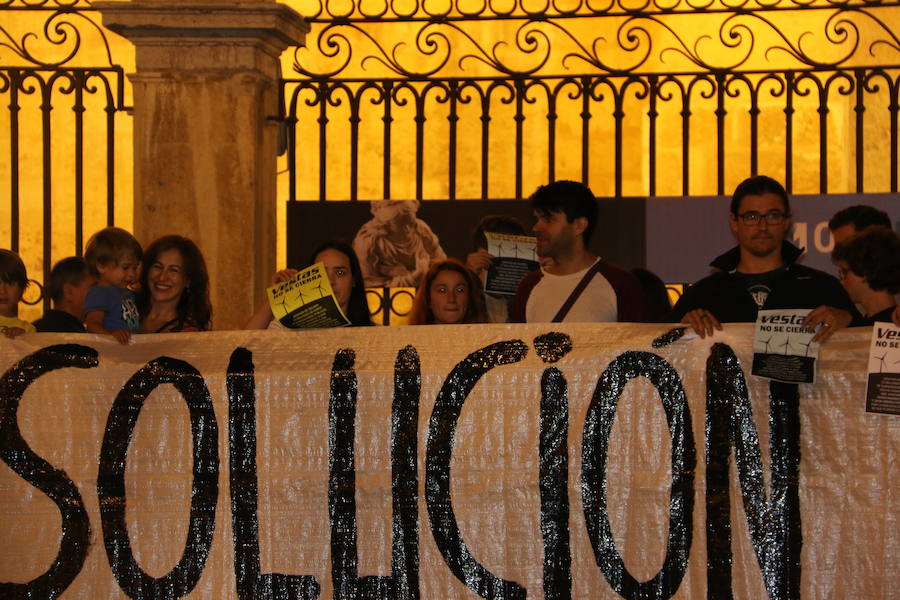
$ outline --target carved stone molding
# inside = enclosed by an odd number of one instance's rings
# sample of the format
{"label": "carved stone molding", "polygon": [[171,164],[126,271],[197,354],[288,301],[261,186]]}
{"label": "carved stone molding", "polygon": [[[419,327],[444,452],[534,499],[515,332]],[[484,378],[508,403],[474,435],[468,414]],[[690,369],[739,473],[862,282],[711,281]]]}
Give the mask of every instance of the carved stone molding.
{"label": "carved stone molding", "polygon": [[102,13],[104,26],[133,42],[138,49],[138,70],[168,68],[198,70],[229,68],[236,62],[249,66],[260,66],[260,58],[251,56],[255,50],[276,61],[283,50],[291,46],[301,46],[310,27],[299,14],[285,5],[259,2],[227,3],[180,3],[139,0],[133,2],[96,2],[92,5]]}

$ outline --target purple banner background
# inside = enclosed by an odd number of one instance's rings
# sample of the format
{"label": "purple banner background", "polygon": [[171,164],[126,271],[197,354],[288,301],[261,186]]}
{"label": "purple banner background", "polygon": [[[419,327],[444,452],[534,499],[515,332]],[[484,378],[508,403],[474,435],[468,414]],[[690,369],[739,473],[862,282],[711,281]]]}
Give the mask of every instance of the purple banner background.
{"label": "purple banner background", "polygon": [[[655,197],[646,199],[646,266],[668,283],[692,283],[710,273],[709,263],[717,256],[736,244],[726,221],[731,197]],[[890,194],[836,195],[797,195],[791,197],[794,226],[789,238],[797,245],[806,248],[807,252],[801,259],[803,264],[831,273],[837,272],[829,259],[833,245],[827,223],[834,213],[847,206],[862,204],[874,206],[887,212],[890,216],[895,230],[900,230],[900,196]]]}

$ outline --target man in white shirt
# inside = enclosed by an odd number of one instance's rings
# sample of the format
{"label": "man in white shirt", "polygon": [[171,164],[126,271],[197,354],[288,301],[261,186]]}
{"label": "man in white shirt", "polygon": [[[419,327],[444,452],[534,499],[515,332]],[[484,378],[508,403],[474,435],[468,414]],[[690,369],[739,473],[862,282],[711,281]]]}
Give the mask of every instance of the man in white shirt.
{"label": "man in white shirt", "polygon": [[543,259],[550,259],[547,266],[528,275],[521,283],[511,309],[511,322],[639,322],[645,320],[645,301],[638,281],[631,273],[600,258],[588,249],[588,243],[597,223],[597,201],[590,189],[581,183],[570,181],[557,181],[540,187],[530,198],[536,222],[533,229],[537,242],[537,255]]}

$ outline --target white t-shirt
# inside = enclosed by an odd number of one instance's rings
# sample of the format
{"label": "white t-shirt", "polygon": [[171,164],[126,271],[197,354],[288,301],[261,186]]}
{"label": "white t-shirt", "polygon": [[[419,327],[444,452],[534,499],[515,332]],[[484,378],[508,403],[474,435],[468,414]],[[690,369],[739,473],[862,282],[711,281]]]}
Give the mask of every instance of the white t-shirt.
{"label": "white t-shirt", "polygon": [[[526,321],[530,323],[535,322],[551,322],[586,273],[594,264],[582,270],[568,275],[555,275],[543,270],[543,276],[530,293],[526,306]],[[618,319],[616,294],[611,284],[599,271],[593,277],[564,318],[562,322],[616,322]]]}
{"label": "white t-shirt", "polygon": [[493,323],[504,323],[508,322],[509,314],[509,308],[510,297],[506,296],[494,296],[490,294],[484,294],[486,307],[488,315],[488,322]]}

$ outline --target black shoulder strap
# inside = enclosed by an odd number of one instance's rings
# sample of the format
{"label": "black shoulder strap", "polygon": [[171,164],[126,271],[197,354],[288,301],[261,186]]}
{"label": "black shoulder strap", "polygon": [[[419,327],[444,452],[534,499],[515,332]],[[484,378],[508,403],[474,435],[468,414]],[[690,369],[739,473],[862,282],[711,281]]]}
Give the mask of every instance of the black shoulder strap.
{"label": "black shoulder strap", "polygon": [[556,314],[551,322],[557,323],[562,321],[593,278],[600,270],[603,259],[598,259],[586,273]]}

